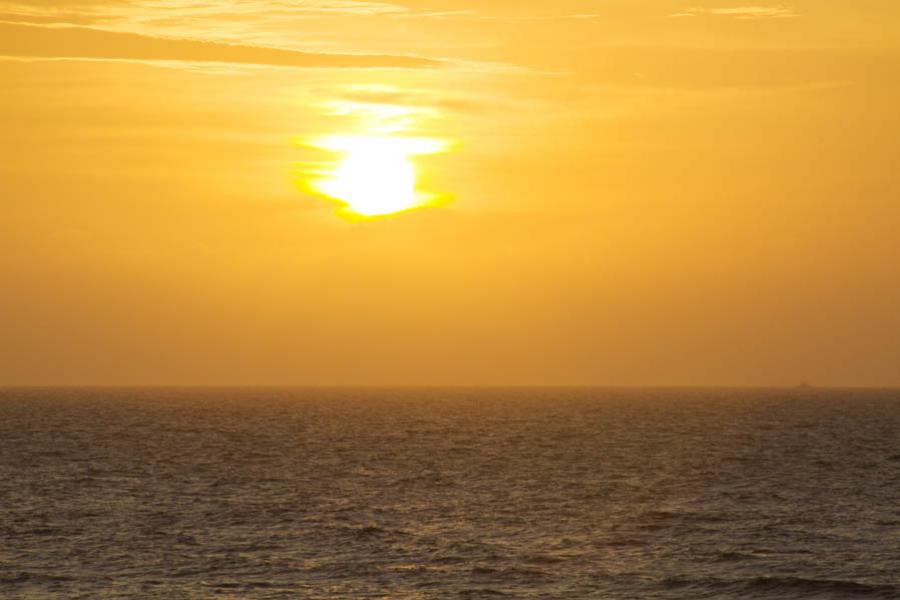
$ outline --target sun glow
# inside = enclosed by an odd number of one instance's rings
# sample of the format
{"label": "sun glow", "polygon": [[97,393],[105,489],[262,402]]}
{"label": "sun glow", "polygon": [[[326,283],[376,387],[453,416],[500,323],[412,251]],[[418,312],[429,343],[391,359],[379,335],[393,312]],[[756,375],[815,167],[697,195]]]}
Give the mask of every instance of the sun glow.
{"label": "sun glow", "polygon": [[413,160],[414,156],[438,153],[446,149],[447,144],[439,139],[404,137],[385,135],[350,135],[319,138],[312,143],[315,147],[338,154],[340,159],[331,170],[321,173],[321,177],[312,181],[311,186],[317,193],[345,205],[345,210],[352,215],[362,217],[375,217],[397,213],[433,204],[438,199],[437,195],[423,192],[418,189],[418,174]]}

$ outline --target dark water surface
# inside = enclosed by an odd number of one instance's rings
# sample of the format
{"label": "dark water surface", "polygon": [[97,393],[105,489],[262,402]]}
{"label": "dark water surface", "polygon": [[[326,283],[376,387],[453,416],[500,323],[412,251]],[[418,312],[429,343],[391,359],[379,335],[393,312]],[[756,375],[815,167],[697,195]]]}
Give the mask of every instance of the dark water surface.
{"label": "dark water surface", "polygon": [[611,599],[754,598],[900,598],[900,392],[884,391],[379,390],[93,390],[0,392],[0,598],[386,598],[607,598]]}

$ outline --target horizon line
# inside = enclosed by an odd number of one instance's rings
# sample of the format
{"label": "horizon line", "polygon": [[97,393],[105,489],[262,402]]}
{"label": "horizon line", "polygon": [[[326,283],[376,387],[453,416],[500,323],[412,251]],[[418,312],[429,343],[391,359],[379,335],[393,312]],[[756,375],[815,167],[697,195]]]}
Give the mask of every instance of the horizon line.
{"label": "horizon line", "polygon": [[112,390],[143,389],[181,389],[185,390],[198,389],[269,389],[273,390],[306,389],[569,389],[640,390],[795,390],[799,391],[842,390],[900,391],[900,384],[877,385],[871,384],[815,384],[803,382],[797,384],[599,384],[585,383],[567,384],[519,383],[457,384],[438,383],[432,384],[398,384],[380,383],[338,384],[331,383],[261,384],[257,383],[249,384],[226,383],[218,384],[168,383],[128,384],[84,384],[80,383],[70,384],[51,383],[47,384],[0,384],[0,390],[81,389],[108,389]]}

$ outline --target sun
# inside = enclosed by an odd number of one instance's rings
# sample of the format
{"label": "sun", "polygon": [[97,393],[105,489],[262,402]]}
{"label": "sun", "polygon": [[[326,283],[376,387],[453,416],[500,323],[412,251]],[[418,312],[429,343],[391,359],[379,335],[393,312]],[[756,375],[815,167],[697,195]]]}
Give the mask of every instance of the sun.
{"label": "sun", "polygon": [[332,169],[320,173],[320,177],[311,181],[312,188],[319,194],[342,204],[350,215],[364,218],[390,215],[433,204],[437,196],[423,192],[418,187],[418,175],[413,156],[431,154],[445,150],[446,144],[439,139],[404,137],[388,135],[349,135],[345,136],[328,136],[313,141],[314,146],[337,154],[339,158]]}

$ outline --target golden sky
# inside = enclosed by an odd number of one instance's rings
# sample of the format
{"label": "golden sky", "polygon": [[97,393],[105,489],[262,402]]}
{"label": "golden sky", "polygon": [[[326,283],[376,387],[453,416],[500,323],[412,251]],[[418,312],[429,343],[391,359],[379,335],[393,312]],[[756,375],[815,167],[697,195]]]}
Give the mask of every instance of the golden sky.
{"label": "golden sky", "polygon": [[[387,0],[0,0],[0,286],[0,384],[465,384],[784,385],[806,380],[831,385],[900,385],[900,4],[895,0]],[[363,219],[338,201],[342,195],[402,196],[413,210]]]}

